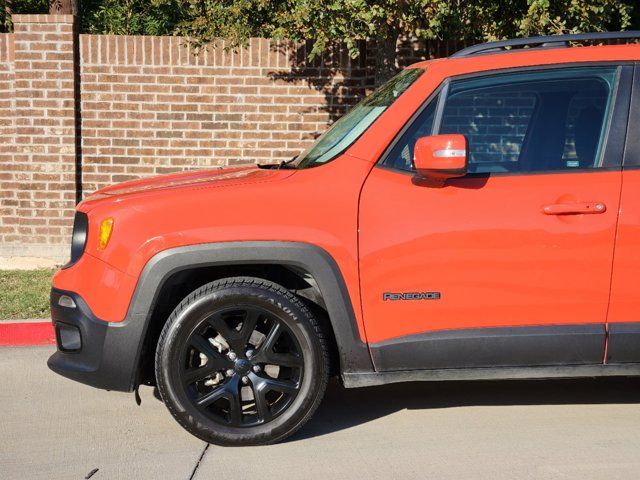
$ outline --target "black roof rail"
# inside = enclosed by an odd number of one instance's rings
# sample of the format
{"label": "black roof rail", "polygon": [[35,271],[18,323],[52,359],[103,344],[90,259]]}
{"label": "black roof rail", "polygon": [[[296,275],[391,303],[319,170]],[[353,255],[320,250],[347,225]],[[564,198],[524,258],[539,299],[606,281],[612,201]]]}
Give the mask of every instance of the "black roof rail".
{"label": "black roof rail", "polygon": [[471,46],[460,50],[451,55],[450,58],[456,58],[467,57],[480,54],[502,53],[510,51],[517,47],[523,48],[528,47],[532,49],[554,48],[569,47],[569,42],[591,42],[621,40],[640,40],[640,31],[624,31],[622,32],[599,32],[575,34],[553,35],[511,39],[509,40],[489,42]]}

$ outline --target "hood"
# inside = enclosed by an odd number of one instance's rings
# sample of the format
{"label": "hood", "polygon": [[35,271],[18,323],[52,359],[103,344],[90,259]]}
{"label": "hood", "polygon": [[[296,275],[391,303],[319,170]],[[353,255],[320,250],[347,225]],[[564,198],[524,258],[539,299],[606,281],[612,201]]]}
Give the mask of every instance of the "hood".
{"label": "hood", "polygon": [[87,197],[85,201],[91,201],[101,198],[170,189],[195,187],[202,188],[248,184],[269,181],[286,178],[296,170],[261,169],[255,166],[246,166],[248,167],[220,168],[208,170],[171,174],[137,180],[129,181],[101,189]]}

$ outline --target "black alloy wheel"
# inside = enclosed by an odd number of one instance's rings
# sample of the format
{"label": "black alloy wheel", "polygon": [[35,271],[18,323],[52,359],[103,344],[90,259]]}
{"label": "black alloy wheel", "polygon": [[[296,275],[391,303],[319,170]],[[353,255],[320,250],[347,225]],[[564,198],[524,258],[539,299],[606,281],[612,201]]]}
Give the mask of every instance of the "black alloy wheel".
{"label": "black alloy wheel", "polygon": [[160,393],[168,408],[181,425],[199,438],[222,445],[254,445],[278,441],[293,433],[310,418],[322,398],[328,377],[328,354],[323,332],[315,318],[300,299],[279,285],[263,280],[245,277],[238,277],[210,283],[193,292],[176,308],[162,331],[156,354],[156,376]]}
{"label": "black alloy wheel", "polygon": [[266,310],[252,305],[240,305],[214,311],[193,331],[185,345],[181,375],[183,383],[196,407],[214,421],[237,427],[252,426],[270,421],[288,407],[299,392],[303,371],[303,361],[297,341],[283,322]]}

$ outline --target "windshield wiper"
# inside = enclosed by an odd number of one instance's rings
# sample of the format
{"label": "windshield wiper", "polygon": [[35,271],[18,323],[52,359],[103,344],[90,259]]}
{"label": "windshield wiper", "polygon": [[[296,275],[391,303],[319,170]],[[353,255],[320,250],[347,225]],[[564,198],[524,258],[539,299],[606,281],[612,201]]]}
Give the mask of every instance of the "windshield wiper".
{"label": "windshield wiper", "polygon": [[257,164],[258,169],[259,168],[266,169],[274,169],[278,170],[282,168],[287,168],[287,166],[298,158],[298,155],[295,156],[288,160],[284,160],[277,164]]}
{"label": "windshield wiper", "polygon": [[298,154],[290,159],[285,161],[281,161],[277,169],[281,169],[281,168],[285,167],[295,161],[298,157]]}

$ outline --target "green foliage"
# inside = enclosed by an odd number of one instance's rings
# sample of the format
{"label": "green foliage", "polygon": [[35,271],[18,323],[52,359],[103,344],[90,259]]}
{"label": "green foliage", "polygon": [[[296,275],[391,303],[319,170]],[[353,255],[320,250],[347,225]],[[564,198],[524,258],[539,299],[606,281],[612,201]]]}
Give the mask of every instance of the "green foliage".
{"label": "green foliage", "polygon": [[519,23],[519,34],[526,36],[544,33],[577,33],[587,31],[620,30],[627,29],[631,24],[632,4],[625,4],[617,0],[592,0],[588,2],[581,2],[574,0],[530,0],[527,14]]}
{"label": "green foliage", "polygon": [[376,79],[383,80],[392,74],[395,61],[395,43],[401,36],[423,39],[452,39],[470,42],[552,33],[626,29],[630,26],[634,0],[379,0],[197,0],[183,3],[188,6],[188,13],[177,29],[182,33],[194,38],[195,44],[204,45],[216,37],[227,37],[237,44],[245,42],[251,35],[314,41],[310,57],[318,56],[330,42],[341,41],[345,43],[352,58],[360,54],[358,46],[359,40],[376,39],[383,47],[378,49]]}
{"label": "green foliage", "polygon": [[136,35],[165,35],[173,33],[178,23],[183,20],[183,6],[181,0],[86,0],[81,2],[79,14],[81,23],[81,30],[88,33],[103,34]]}
{"label": "green foliage", "polygon": [[[527,35],[602,30],[620,30],[640,21],[635,0],[273,0],[81,0],[79,4],[82,31],[93,33],[166,35],[174,33],[189,34],[202,44],[215,37],[223,37],[240,44],[253,36],[314,40],[316,55],[327,43],[337,40],[345,41],[354,57],[358,54],[357,41],[366,38],[388,39],[401,35],[432,39],[485,40]],[[4,16],[8,6],[13,13],[47,13],[49,0],[0,0],[0,15]]]}
{"label": "green foliage", "polygon": [[[191,37],[196,46],[201,46],[216,38],[223,38],[229,41],[231,45],[244,44],[251,36],[269,36],[269,32],[274,29],[275,13],[281,6],[281,2],[265,0],[181,0],[183,19],[176,29],[176,33]],[[158,0],[162,2],[168,2],[172,0]]]}
{"label": "green foliage", "polygon": [[473,41],[498,39],[537,34],[626,29],[630,26],[634,0],[464,0],[259,0],[196,0],[182,2],[188,11],[179,27],[180,32],[194,37],[201,45],[216,37],[225,37],[241,43],[251,36],[265,36],[315,41],[312,55],[317,55],[331,42],[338,40],[345,42],[352,56],[358,56],[358,41],[365,39],[394,40],[401,36],[429,39],[451,39]]}
{"label": "green foliage", "polygon": [[[94,33],[159,35],[178,34],[190,36],[196,45],[203,46],[218,36],[228,39],[231,45],[243,44],[251,36],[261,36],[313,41],[311,56],[317,56],[330,42],[341,41],[346,44],[352,57],[359,56],[358,41],[366,39],[393,42],[402,36],[430,39],[453,39],[467,41],[478,41],[552,33],[626,29],[640,22],[640,8],[633,9],[638,0],[81,0],[79,12],[82,32]],[[0,0],[2,16],[8,3],[13,13],[41,13],[47,11],[47,0]]]}
{"label": "green foliage", "polygon": [[0,29],[3,31],[9,31],[11,28],[11,21],[10,16],[6,13],[11,12],[18,14],[28,14],[47,13],[49,9],[48,0],[0,0]]}
{"label": "green foliage", "polygon": [[11,4],[13,13],[21,14],[38,13],[48,13],[49,7],[48,0],[15,0],[11,1],[2,1],[1,3],[5,5],[8,3]]}
{"label": "green foliage", "polygon": [[[79,17],[81,31],[85,33],[135,35],[169,35],[175,33],[178,24],[186,19],[184,14],[188,12],[188,1],[178,0],[79,0]],[[15,14],[25,13],[29,14],[48,13],[49,9],[49,0],[0,0],[0,24],[4,26],[5,31],[10,28],[10,15],[6,15],[8,11]]]}

